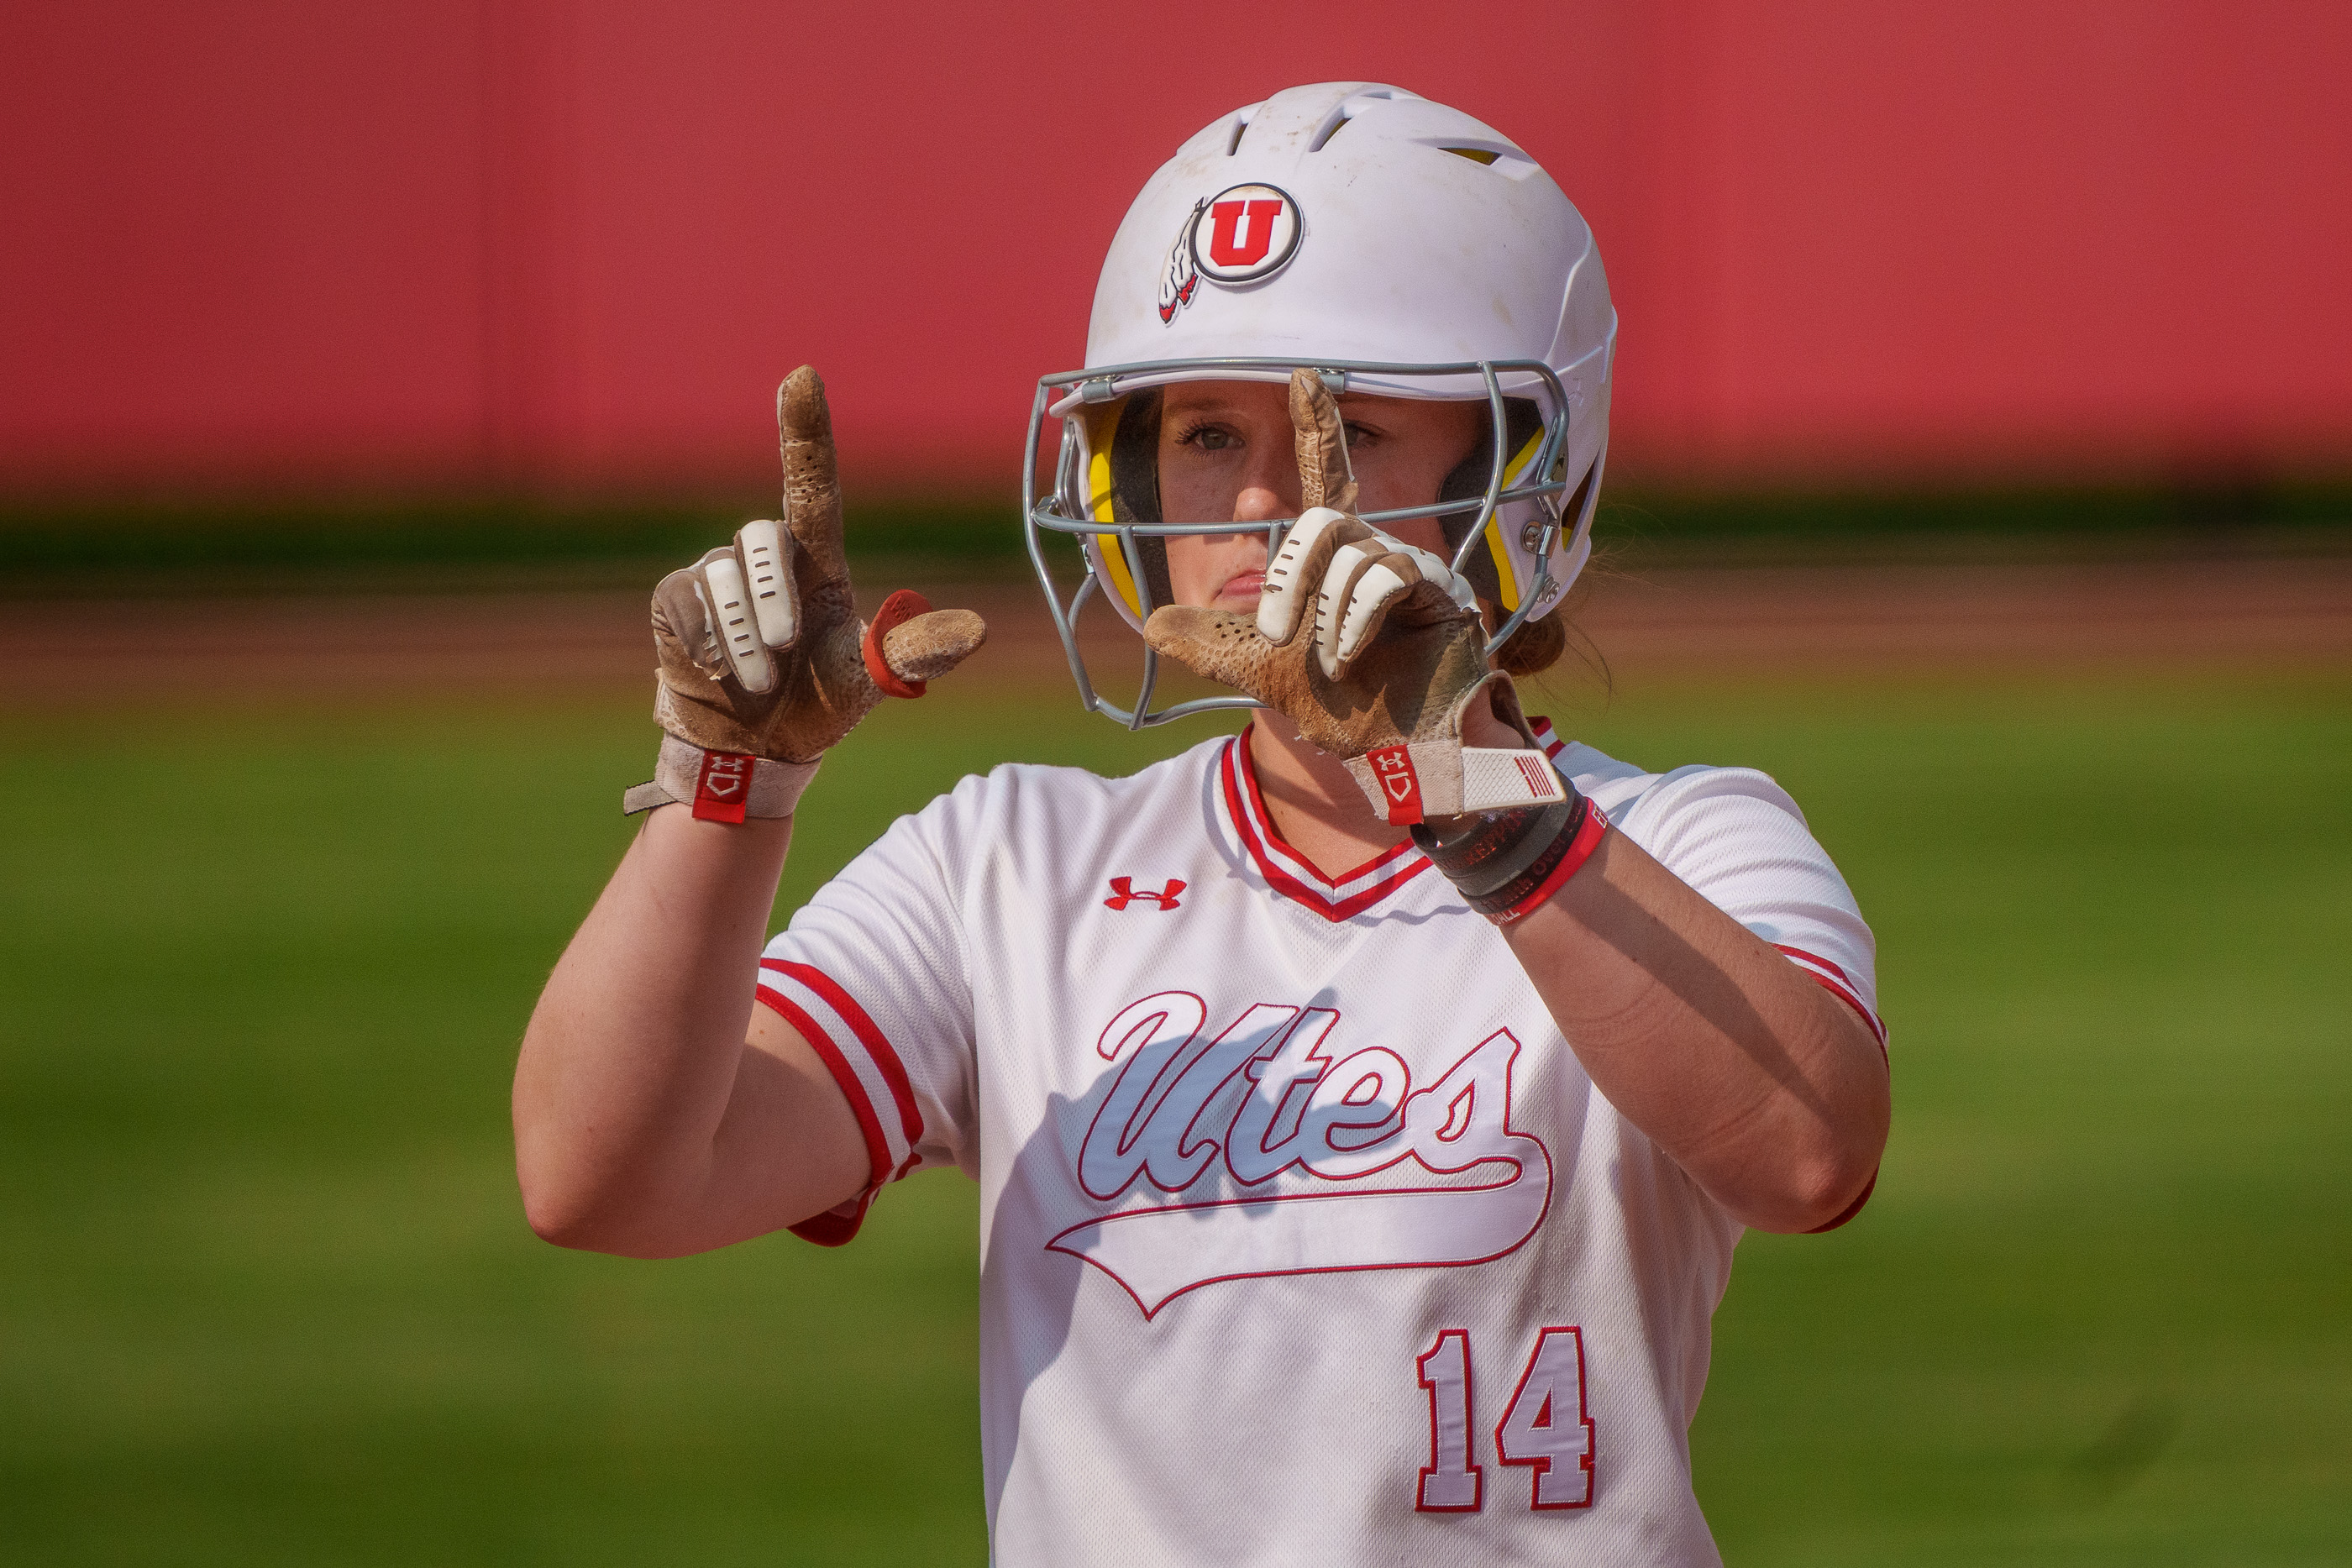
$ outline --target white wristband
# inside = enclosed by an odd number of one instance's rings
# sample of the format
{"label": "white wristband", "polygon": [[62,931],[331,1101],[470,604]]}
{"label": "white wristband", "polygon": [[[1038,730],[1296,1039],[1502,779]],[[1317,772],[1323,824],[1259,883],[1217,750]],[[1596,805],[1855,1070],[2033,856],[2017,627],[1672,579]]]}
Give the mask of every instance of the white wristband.
{"label": "white wristband", "polygon": [[656,779],[624,792],[624,814],[634,814],[667,803],[691,804],[696,819],[740,823],[749,818],[783,818],[793,815],[801,796],[822,761],[792,762],[733,753],[708,752],[673,736],[665,736],[658,756]]}

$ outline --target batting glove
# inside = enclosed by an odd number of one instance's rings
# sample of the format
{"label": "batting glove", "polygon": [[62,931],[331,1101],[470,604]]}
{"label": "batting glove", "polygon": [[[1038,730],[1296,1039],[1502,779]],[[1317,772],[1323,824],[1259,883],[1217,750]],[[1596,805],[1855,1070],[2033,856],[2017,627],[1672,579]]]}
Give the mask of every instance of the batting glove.
{"label": "batting glove", "polygon": [[[1307,507],[1269,563],[1256,616],[1175,605],[1156,611],[1144,630],[1150,645],[1207,678],[1239,689],[1292,720],[1310,744],[1344,759],[1375,810],[1392,824],[1566,800],[1564,784],[1537,748],[1508,675],[1487,665],[1485,628],[1471,587],[1441,559],[1373,529],[1350,512],[1355,497],[1339,413],[1318,375],[1302,369],[1293,373],[1289,399]],[[1528,750],[1472,747],[1463,745],[1463,718],[1474,702],[1485,702],[1528,743]]]}
{"label": "batting glove", "polygon": [[949,672],[983,643],[986,626],[969,610],[935,611],[908,590],[891,595],[868,626],[856,614],[845,559],[835,446],[823,385],[814,370],[803,365],[781,384],[777,399],[787,522],[751,522],[693,566],[669,574],[656,589],[651,613],[659,666],[655,717],[667,735],[656,779],[624,797],[631,812],[672,800],[694,801],[697,814],[729,821],[788,815],[822,757],[886,696],[918,697],[929,679]]}

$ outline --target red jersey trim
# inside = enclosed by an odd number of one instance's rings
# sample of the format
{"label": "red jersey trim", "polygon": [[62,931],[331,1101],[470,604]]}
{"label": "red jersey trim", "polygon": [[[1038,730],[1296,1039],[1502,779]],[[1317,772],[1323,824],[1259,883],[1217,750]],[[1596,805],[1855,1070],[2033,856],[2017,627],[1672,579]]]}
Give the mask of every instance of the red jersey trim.
{"label": "red jersey trim", "polygon": [[[1279,838],[1273,827],[1246,753],[1246,730],[1228,742],[1219,764],[1219,782],[1237,836],[1271,889],[1334,923],[1344,922],[1379,903],[1431,865],[1408,841],[1392,847],[1334,881]],[[1384,871],[1388,874],[1352,894],[1341,895],[1338,889]]]}
{"label": "red jersey trim", "polygon": [[761,967],[784,973],[818,994],[849,1024],[888,1087],[898,1110],[905,1140],[911,1149],[919,1143],[926,1126],[903,1063],[878,1027],[849,993],[819,969],[806,964],[763,958]]}
{"label": "red jersey trim", "polygon": [[1887,1052],[1887,1031],[1883,1020],[1864,1004],[1846,972],[1834,963],[1807,951],[1780,944],[1771,945],[1807,971],[1815,980],[1855,1012],[1870,1029],[1885,1057]]}
{"label": "red jersey trim", "polygon": [[1823,1225],[1809,1230],[1804,1234],[1822,1234],[1843,1226],[1858,1215],[1873,1195],[1878,1172],[1874,1171],[1861,1193],[1837,1218]]}
{"label": "red jersey trim", "polygon": [[787,1228],[791,1233],[816,1245],[827,1247],[843,1247],[856,1237],[875,1195],[875,1189],[868,1188],[853,1200]]}
{"label": "red jersey trim", "polygon": [[1528,720],[1530,728],[1538,745],[1549,758],[1556,760],[1561,751],[1565,749],[1567,742],[1559,737],[1549,718],[1533,715]]}
{"label": "red jersey trim", "polygon": [[1226,759],[1233,777],[1238,778],[1245,790],[1249,809],[1248,826],[1261,839],[1263,847],[1280,852],[1309,878],[1334,891],[1414,852],[1409,841],[1383,852],[1335,879],[1327,876],[1279,837],[1265,806],[1245,743],[1246,731],[1229,744]]}
{"label": "red jersey trim", "polygon": [[883,1129],[862,1083],[840,1050],[805,1009],[776,989],[762,985],[755,990],[756,998],[791,1024],[812,1047],[843,1091],[859,1124],[869,1158],[869,1184],[855,1201],[855,1214],[844,1215],[839,1207],[787,1228],[794,1234],[821,1246],[842,1246],[856,1236],[874,1192],[894,1174]]}
{"label": "red jersey trim", "polygon": [[[1882,1020],[1862,1003],[1845,971],[1834,962],[1801,949],[1780,944],[1771,945],[1804,969],[1813,979],[1854,1011],[1871,1030],[1884,1059],[1887,1059],[1887,1032]],[[1821,1234],[1844,1226],[1861,1212],[1873,1195],[1878,1172],[1874,1171],[1862,1191],[1844,1210],[1829,1222],[1805,1233]]]}

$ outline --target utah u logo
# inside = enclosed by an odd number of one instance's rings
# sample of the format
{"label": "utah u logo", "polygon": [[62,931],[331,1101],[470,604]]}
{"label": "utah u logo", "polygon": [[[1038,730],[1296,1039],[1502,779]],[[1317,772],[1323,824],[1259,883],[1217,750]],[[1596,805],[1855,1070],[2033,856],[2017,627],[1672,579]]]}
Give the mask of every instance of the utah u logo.
{"label": "utah u logo", "polygon": [[1114,910],[1125,910],[1132,901],[1151,900],[1162,912],[1179,908],[1178,896],[1188,885],[1181,880],[1171,880],[1162,891],[1133,890],[1129,875],[1110,878],[1108,884],[1114,895],[1103,901],[1106,906]]}
{"label": "utah u logo", "polygon": [[1190,224],[1192,259],[1198,272],[1217,285],[1231,287],[1255,282],[1281,269],[1297,251],[1303,231],[1299,210],[1287,193],[1275,186],[1255,183],[1233,186],[1206,200]]}
{"label": "utah u logo", "polygon": [[1271,247],[1276,220],[1284,212],[1281,199],[1218,201],[1210,208],[1213,225],[1208,252],[1210,258],[1221,268],[1245,269],[1263,260]]}

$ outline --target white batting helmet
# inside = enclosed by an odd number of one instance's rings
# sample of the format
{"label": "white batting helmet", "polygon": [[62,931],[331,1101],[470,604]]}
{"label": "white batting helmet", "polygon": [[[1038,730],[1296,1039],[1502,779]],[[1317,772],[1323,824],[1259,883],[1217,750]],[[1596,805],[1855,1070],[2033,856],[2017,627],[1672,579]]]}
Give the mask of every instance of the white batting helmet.
{"label": "white batting helmet", "polygon": [[[1072,631],[1086,599],[1099,592],[1136,628],[1168,597],[1163,538],[1171,533],[1265,530],[1273,550],[1287,520],[1261,525],[1160,517],[1157,485],[1157,388],[1181,380],[1286,380],[1295,367],[1317,369],[1334,388],[1386,396],[1486,401],[1487,436],[1428,507],[1363,514],[1371,524],[1439,514],[1460,570],[1505,612],[1494,647],[1527,619],[1550,613],[1586,561],[1605,452],[1615,316],[1591,231],[1557,183],[1515,143],[1469,116],[1391,86],[1331,82],[1292,89],[1223,116],[1187,141],[1145,185],[1115,235],[1096,291],[1085,369],[1042,377],[1034,403],[1023,491],[1030,548],[1088,705],[1136,727],[1243,698],[1213,699],[1149,712],[1154,665],[1148,652],[1145,690],[1130,712],[1095,695]],[[1046,566],[1042,534],[1079,536],[1089,577],[1066,606]],[[1034,465],[1045,420],[1059,416],[1064,428],[1055,483],[1041,495]]]}

